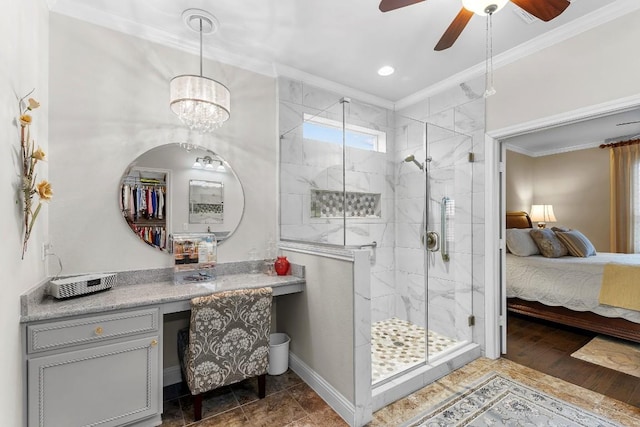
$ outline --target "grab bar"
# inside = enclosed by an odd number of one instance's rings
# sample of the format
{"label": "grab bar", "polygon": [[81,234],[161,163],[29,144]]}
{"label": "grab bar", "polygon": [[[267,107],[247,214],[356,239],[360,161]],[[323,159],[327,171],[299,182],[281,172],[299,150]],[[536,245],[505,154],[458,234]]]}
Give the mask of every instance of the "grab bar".
{"label": "grab bar", "polygon": [[443,197],[441,204],[441,239],[440,248],[442,256],[442,260],[446,262],[450,260],[449,249],[449,243],[451,239],[450,230],[448,222],[454,211],[454,204],[453,200],[447,197]]}
{"label": "grab bar", "polygon": [[360,245],[359,248],[362,249],[366,247],[370,247],[375,249],[377,247],[377,243],[378,242],[374,241],[372,243]]}
{"label": "grab bar", "polygon": [[[378,245],[376,241],[371,242],[373,243],[358,245],[349,245],[339,246],[345,249],[363,249],[367,247],[369,247],[373,249],[375,249]],[[313,243],[317,245],[319,243]],[[329,245],[327,246],[331,246],[333,245]]]}

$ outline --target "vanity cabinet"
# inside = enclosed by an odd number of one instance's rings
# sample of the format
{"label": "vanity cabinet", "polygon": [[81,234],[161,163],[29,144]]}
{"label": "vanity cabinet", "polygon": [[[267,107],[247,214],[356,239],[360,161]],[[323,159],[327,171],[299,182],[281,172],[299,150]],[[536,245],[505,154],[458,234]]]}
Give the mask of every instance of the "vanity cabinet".
{"label": "vanity cabinet", "polygon": [[101,426],[158,425],[162,408],[161,371],[161,343],[162,329],[158,307],[128,311],[118,311],[107,314],[40,323],[28,324],[26,330],[27,400],[28,427],[63,426]]}

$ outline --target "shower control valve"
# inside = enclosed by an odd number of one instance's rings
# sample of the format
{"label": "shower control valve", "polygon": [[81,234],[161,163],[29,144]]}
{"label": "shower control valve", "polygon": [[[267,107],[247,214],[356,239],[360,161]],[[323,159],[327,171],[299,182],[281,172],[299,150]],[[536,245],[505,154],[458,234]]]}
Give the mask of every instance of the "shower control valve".
{"label": "shower control valve", "polygon": [[426,248],[431,251],[435,252],[439,250],[440,242],[439,236],[437,232],[433,231],[427,231],[426,236]]}

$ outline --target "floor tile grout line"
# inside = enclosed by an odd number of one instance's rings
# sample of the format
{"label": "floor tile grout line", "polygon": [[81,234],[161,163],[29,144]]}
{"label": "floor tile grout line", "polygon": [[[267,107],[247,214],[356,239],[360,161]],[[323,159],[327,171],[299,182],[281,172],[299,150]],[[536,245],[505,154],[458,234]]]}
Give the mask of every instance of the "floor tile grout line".
{"label": "floor tile grout line", "polygon": [[[285,390],[297,405],[298,405],[305,415],[305,417],[301,417],[295,420],[292,420],[290,424],[296,421],[298,421],[306,417],[309,417],[313,422],[311,415],[292,394],[289,389],[293,387],[289,387],[289,388]],[[299,385],[301,384],[296,384]]]}

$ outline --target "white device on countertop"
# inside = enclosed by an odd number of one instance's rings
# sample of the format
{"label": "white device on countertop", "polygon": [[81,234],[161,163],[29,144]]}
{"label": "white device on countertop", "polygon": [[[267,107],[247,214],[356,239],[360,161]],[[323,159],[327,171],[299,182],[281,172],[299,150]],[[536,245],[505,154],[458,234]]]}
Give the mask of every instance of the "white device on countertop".
{"label": "white device on countertop", "polygon": [[50,281],[49,286],[49,294],[58,299],[62,299],[96,292],[109,289],[116,283],[116,274],[91,274],[87,275],[69,277]]}

